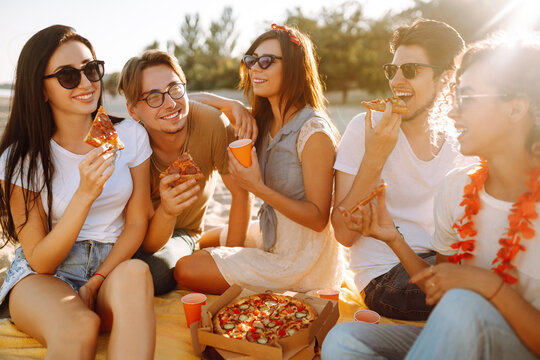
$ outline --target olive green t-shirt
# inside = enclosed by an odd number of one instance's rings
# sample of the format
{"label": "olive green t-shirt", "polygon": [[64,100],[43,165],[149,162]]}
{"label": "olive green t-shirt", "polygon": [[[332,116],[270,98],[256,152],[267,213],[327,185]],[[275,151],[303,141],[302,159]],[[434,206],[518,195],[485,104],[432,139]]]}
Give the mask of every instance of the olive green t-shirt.
{"label": "olive green t-shirt", "polygon": [[[182,212],[177,218],[175,228],[184,230],[194,237],[199,237],[203,231],[204,223],[204,215],[210,199],[213,195],[216,185],[216,172],[222,175],[229,174],[228,164],[227,145],[234,140],[234,129],[227,117],[218,110],[212,107],[193,101],[189,101],[187,149],[203,173],[205,178],[199,181],[200,190],[196,202]],[[160,163],[154,164],[157,160],[154,156],[151,166],[151,195],[154,208],[157,208],[160,202],[159,187],[159,175],[161,171],[167,168],[168,164]]]}

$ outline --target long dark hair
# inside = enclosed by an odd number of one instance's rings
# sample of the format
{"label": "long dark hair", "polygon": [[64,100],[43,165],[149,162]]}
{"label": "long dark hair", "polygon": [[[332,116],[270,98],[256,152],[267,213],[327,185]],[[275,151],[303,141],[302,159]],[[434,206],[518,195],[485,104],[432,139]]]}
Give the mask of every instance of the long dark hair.
{"label": "long dark hair", "polygon": [[[59,46],[69,41],[79,41],[88,47],[94,59],[96,59],[94,50],[90,42],[85,38],[77,34],[73,28],[61,25],[53,25],[42,30],[31,37],[24,46],[18,60],[11,107],[6,127],[0,142],[0,155],[5,153],[6,159],[4,173],[4,185],[0,193],[0,223],[5,240],[0,249],[8,242],[17,243],[19,229],[15,229],[10,202],[14,184],[19,180],[23,185],[23,193],[25,204],[25,220],[21,227],[25,225],[28,220],[30,210],[40,201],[41,193],[45,189],[47,193],[48,215],[48,228],[52,227],[51,215],[52,197],[52,180],[54,172],[51,156],[50,141],[56,130],[56,126],[49,103],[45,101],[43,77],[49,60]],[[38,174],[42,170],[43,183],[38,183]],[[102,92],[99,93],[98,106],[102,104]]]}
{"label": "long dark hair", "polygon": [[[323,88],[318,71],[316,54],[311,41],[308,37],[296,29],[288,28],[289,32],[278,29],[272,29],[259,36],[245,54],[252,55],[257,47],[263,42],[270,39],[275,39],[279,41],[282,54],[283,72],[280,92],[281,94],[279,106],[285,116],[293,106],[299,109],[309,105],[317,111],[326,113],[326,99],[323,93]],[[260,134],[257,139],[255,145],[258,150],[264,136],[268,132],[271,124],[272,110],[268,99],[254,95],[248,68],[242,63],[240,69],[240,75],[241,79],[240,86],[243,90],[245,96],[249,99],[253,115],[256,121]],[[291,40],[291,34],[298,39],[299,45]]]}

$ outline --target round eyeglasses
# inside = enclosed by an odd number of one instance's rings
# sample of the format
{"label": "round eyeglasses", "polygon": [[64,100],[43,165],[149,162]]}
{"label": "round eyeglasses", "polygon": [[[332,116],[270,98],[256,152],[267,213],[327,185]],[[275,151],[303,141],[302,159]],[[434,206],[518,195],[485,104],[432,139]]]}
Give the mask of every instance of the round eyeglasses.
{"label": "round eyeglasses", "polygon": [[97,60],[93,60],[85,64],[81,69],[77,69],[73,67],[69,66],[65,66],[60,70],[53,74],[49,75],[43,77],[43,79],[48,79],[54,77],[56,77],[61,86],[67,89],[74,89],[80,84],[81,80],[81,72],[83,72],[89,81],[94,82],[100,81],[104,75],[104,61]]}
{"label": "round eyeglasses", "polygon": [[147,96],[137,101],[145,101],[149,106],[153,108],[157,108],[161,106],[164,102],[165,94],[167,94],[174,100],[178,100],[182,98],[185,94],[185,83],[176,83],[169,87],[169,89],[163,92],[154,91],[150,92]]}

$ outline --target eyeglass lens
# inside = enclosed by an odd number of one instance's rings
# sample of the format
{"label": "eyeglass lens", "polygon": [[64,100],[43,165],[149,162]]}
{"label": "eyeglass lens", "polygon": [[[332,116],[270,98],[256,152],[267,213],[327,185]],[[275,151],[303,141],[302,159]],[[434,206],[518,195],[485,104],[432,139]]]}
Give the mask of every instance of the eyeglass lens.
{"label": "eyeglass lens", "polygon": [[384,68],[385,76],[388,80],[392,80],[395,76],[397,73],[398,69],[402,68],[401,69],[403,73],[403,76],[407,79],[413,79],[416,75],[416,73],[417,65],[413,63],[407,63],[400,65],[388,64],[384,65]]}
{"label": "eyeglass lens", "polygon": [[85,65],[82,69],[76,69],[71,67],[62,69],[55,74],[61,86],[67,89],[72,89],[76,87],[80,84],[81,78],[81,72],[83,72],[90,82],[95,82],[100,81],[104,74],[104,67],[103,62],[91,61]]}
{"label": "eyeglass lens", "polygon": [[257,62],[262,69],[266,69],[272,64],[274,60],[271,56],[265,55],[264,55],[260,57],[256,57],[251,55],[247,55],[243,57],[243,61],[247,68],[251,69]]}
{"label": "eyeglass lens", "polygon": [[185,93],[185,88],[183,84],[179,83],[172,86],[165,92],[152,92],[144,99],[150,107],[154,107],[155,108],[160,106],[163,104],[165,95],[167,92],[173,100],[177,100],[183,97]]}

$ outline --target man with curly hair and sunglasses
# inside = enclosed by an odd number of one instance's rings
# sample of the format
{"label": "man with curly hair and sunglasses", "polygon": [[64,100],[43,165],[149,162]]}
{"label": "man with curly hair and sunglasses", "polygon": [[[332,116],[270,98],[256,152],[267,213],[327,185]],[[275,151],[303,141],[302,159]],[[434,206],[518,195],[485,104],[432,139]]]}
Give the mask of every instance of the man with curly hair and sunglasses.
{"label": "man with curly hair and sunglasses", "polygon": [[383,66],[392,94],[404,100],[408,111],[400,114],[392,113],[391,104],[387,104],[384,112],[369,111],[358,115],[351,120],[343,136],[334,167],[336,171],[335,204],[332,219],[337,241],[350,248],[350,267],[355,274],[355,283],[359,291],[365,291],[365,305],[386,317],[408,320],[426,320],[432,308],[425,302],[425,295],[420,288],[408,282],[409,276],[397,257],[388,246],[376,239],[361,234],[363,218],[352,207],[372,192],[382,180],[387,183],[386,192],[387,205],[396,225],[414,251],[431,264],[435,264],[435,255],[429,241],[435,226],[432,211],[435,190],[441,183],[447,172],[463,161],[454,142],[440,135],[438,126],[450,120],[442,114],[442,109],[433,108],[436,98],[448,94],[455,69],[454,57],[464,49],[464,41],[456,30],[442,22],[418,19],[410,25],[401,26],[395,30],[389,45],[393,58],[392,63]]}
{"label": "man with curly hair and sunglasses", "polygon": [[[153,153],[151,157],[151,198],[152,204],[148,231],[141,247],[135,257],[147,262],[152,273],[156,296],[172,290],[177,286],[173,273],[176,263],[181,257],[192,254],[197,246],[203,231],[203,217],[216,186],[216,175],[219,174],[232,196],[229,219],[229,230],[226,242],[228,246],[243,246],[249,224],[251,205],[249,193],[238,186],[231,178],[228,168],[227,145],[235,139],[235,130],[225,115],[216,109],[195,101],[190,101],[186,93],[186,78],[176,58],[166,52],[149,49],[140,56],[133,57],[125,65],[119,78],[118,91],[126,97],[128,111],[134,120],[140,121],[148,132]],[[178,178],[175,174],[160,178],[160,174],[184,152],[189,153],[204,175],[204,179],[198,181],[191,179],[180,184],[173,185]]]}

